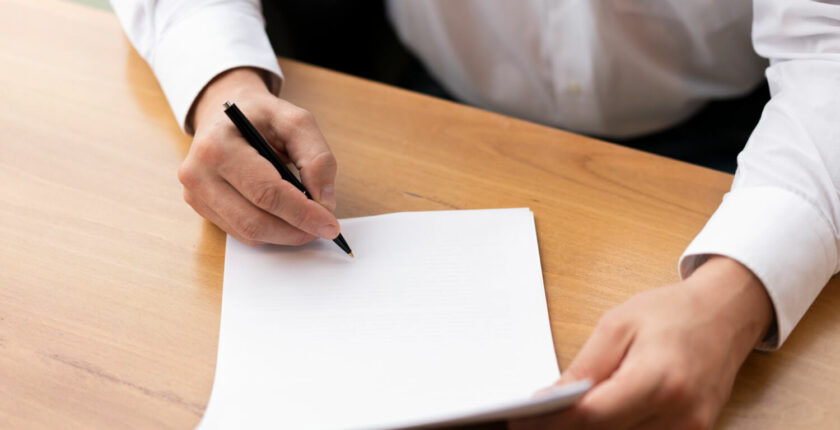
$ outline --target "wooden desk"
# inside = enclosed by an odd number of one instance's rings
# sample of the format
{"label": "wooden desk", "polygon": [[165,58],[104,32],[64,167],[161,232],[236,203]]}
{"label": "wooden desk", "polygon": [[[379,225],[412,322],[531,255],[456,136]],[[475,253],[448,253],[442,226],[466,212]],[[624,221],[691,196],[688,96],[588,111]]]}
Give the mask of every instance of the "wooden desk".
{"label": "wooden desk", "polygon": [[[128,44],[113,14],[54,0],[0,0],[0,361],[0,428],[186,428],[197,424],[210,394],[216,353],[224,254],[224,233],[201,219],[183,202],[175,171],[191,143],[178,129],[151,71]],[[731,176],[483,111],[406,92],[290,61],[282,61],[288,79],[283,96],[313,111],[340,161],[338,216],[350,217],[395,211],[529,206],[535,212],[553,332],[560,366],[567,366],[604,311],[647,288],[677,281],[676,258],[712,212],[731,183]],[[840,291],[835,278],[779,353],[752,355],[741,374],[719,427],[777,429],[835,427],[840,423],[840,332],[837,328]]]}

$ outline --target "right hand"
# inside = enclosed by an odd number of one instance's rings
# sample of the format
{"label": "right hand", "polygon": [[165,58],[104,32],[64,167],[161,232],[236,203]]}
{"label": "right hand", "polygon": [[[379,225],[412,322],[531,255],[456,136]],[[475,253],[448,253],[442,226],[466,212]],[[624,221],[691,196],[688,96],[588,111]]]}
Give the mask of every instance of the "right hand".
{"label": "right hand", "polygon": [[[254,246],[264,244],[301,245],[317,238],[334,239],[339,233],[339,223],[332,213],[336,203],[334,186],[337,164],[312,115],[308,112],[271,94],[259,73],[254,69],[241,68],[228,71],[216,78],[205,88],[194,107],[192,118],[196,131],[190,151],[177,172],[184,189],[184,200],[200,214],[243,243]],[[312,196],[312,201],[289,182],[283,180],[277,170],[248,144],[224,112],[223,102],[234,101],[283,160],[292,162],[299,170],[302,182]]]}

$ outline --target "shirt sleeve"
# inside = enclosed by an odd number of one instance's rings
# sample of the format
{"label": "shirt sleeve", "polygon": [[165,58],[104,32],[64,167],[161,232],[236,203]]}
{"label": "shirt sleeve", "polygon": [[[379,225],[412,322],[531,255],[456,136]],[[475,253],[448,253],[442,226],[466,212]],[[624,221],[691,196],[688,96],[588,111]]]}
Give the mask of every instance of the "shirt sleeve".
{"label": "shirt sleeve", "polygon": [[156,76],[179,124],[188,133],[193,133],[187,122],[187,117],[196,98],[204,87],[217,75],[232,68],[248,66],[263,70],[270,90],[278,95],[282,81],[282,75],[266,34],[259,0],[111,0],[112,5],[129,39],[141,56],[148,62]]}
{"label": "shirt sleeve", "polygon": [[840,91],[840,3],[814,0],[754,0],[753,42],[757,52],[771,61],[766,73],[772,96],[745,148],[738,158],[738,167],[732,188],[708,223],[683,254],[679,265],[681,278],[687,277],[712,254],[728,256],[745,265],[762,281],[775,309],[776,325],[759,349],[777,349],[786,339],[833,274],[838,272],[838,250],[840,246]]}

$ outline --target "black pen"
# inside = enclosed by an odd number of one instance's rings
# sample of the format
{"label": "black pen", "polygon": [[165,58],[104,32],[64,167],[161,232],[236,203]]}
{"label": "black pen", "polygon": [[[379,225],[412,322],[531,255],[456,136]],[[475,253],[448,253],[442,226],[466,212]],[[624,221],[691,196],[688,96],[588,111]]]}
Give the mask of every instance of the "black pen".
{"label": "black pen", "polygon": [[[230,102],[224,102],[225,112],[238,129],[247,142],[262,156],[268,160],[278,171],[283,179],[289,182],[301,191],[307,198],[312,199],[311,195],[297,178],[286,166],[278,156],[271,148],[262,136],[236,105]],[[353,258],[353,254],[349,246],[340,233],[333,241],[345,252]]]}

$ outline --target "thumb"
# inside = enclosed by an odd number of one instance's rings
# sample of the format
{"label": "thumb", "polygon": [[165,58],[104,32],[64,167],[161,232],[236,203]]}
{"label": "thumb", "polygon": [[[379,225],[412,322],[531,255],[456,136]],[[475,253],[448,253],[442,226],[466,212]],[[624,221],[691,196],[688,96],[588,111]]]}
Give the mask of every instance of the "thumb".
{"label": "thumb", "polygon": [[311,194],[313,199],[331,211],[335,210],[336,204],[335,181],[337,169],[337,161],[328,148],[324,152],[320,152],[312,158],[301,160],[298,162],[301,179],[304,185]]}
{"label": "thumb", "polygon": [[601,320],[593,333],[584,345],[570,365],[563,374],[557,385],[561,385],[586,379],[590,379],[595,386],[609,377],[619,366],[634,338],[635,332],[629,322],[617,319],[613,314],[606,314]]}
{"label": "thumb", "polygon": [[313,199],[329,210],[334,211],[336,204],[335,181],[337,170],[337,161],[318,129],[309,131],[304,138],[306,145],[295,145],[287,144],[287,149],[300,174],[301,180]]}
{"label": "thumb", "polygon": [[277,98],[276,110],[271,122],[272,127],[278,140],[275,144],[280,144],[298,170],[303,184],[309,192],[314,200],[332,212],[336,207],[335,189],[335,178],[337,170],[337,162],[317,124],[312,113]]}

